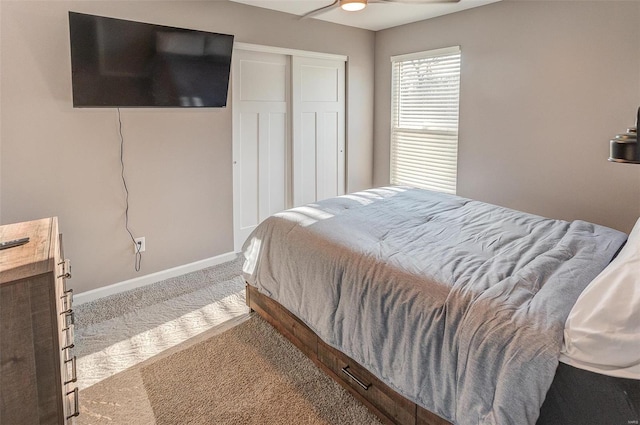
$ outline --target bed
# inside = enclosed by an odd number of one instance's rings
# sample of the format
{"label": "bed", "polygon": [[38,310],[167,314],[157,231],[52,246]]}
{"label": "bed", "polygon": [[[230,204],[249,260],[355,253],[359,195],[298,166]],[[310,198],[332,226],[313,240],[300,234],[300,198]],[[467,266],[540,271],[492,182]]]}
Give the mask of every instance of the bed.
{"label": "bed", "polygon": [[[582,291],[610,263],[628,236],[612,229],[582,221],[553,220],[447,194],[403,187],[386,187],[352,194],[281,212],[262,222],[245,242],[243,272],[248,285],[248,303],[306,352],[316,363],[354,393],[388,423],[464,424],[535,424],[538,418],[553,417],[558,406],[549,403],[541,410],[557,373],[566,319]],[[565,378],[558,387],[574,378]]]}

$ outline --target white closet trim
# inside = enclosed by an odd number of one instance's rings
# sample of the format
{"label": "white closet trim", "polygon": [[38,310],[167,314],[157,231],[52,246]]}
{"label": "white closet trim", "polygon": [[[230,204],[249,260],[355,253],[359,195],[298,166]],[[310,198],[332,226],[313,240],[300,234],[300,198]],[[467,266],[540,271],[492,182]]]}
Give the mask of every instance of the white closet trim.
{"label": "white closet trim", "polygon": [[342,55],[308,51],[285,48],[280,47],[268,46],[247,43],[239,42],[234,42],[234,48],[243,50],[259,52],[271,53],[302,57],[322,59],[335,60],[347,62],[348,60],[348,56]]}

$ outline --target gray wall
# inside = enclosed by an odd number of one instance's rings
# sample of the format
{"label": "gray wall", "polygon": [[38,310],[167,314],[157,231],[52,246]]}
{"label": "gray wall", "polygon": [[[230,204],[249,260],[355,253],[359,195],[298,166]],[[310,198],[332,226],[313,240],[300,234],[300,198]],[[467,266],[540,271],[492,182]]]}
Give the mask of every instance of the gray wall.
{"label": "gray wall", "polygon": [[292,16],[223,1],[4,1],[0,2],[0,220],[1,224],[58,215],[65,238],[65,248],[74,265],[73,287],[80,292],[232,251],[231,108],[198,110],[126,109],[122,111],[130,201],[131,227],[135,235],[148,238],[141,273],[134,273],[130,242],[124,228],[124,202],[120,176],[117,113],[112,109],[72,109],[67,14],[68,10],[149,22],[236,34],[236,41],[348,55],[348,190],[367,188],[373,184],[388,184],[390,55],[460,44],[463,52],[458,194],[552,217],[590,220],[627,231],[640,213],[640,166],[607,163],[607,140],[633,123],[640,96],[640,2],[549,2],[507,1],[377,33],[311,20],[300,22]]}
{"label": "gray wall", "polygon": [[145,236],[147,245],[140,274],[135,273],[131,242],[124,228],[124,197],[120,175],[118,123],[115,109],[72,109],[67,11],[74,11],[189,28],[235,34],[236,41],[314,51],[348,55],[348,190],[370,188],[372,180],[374,33],[313,20],[301,21],[290,15],[223,1],[4,1],[0,3],[1,76],[0,133],[0,219],[3,224],[55,215],[59,216],[67,257],[72,259],[74,277],[69,283],[80,292],[233,251],[231,141],[231,108],[195,110],[163,109],[123,109],[122,115],[128,183],[130,194],[130,226],[135,236]]}
{"label": "gray wall", "polygon": [[460,195],[560,219],[582,219],[606,225],[628,232],[640,214],[640,166],[607,163],[609,138],[635,124],[635,115],[640,102],[640,1],[505,1],[498,3],[442,17],[394,28],[376,33],[374,156],[374,185],[383,185],[389,182],[389,132],[391,68],[389,56],[455,45],[462,47],[462,63],[459,140],[458,191]]}

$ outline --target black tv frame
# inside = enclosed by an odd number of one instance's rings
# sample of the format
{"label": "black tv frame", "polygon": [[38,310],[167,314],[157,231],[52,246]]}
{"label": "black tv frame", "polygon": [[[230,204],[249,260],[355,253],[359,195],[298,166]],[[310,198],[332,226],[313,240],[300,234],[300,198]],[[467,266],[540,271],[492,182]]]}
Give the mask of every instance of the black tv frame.
{"label": "black tv frame", "polygon": [[73,104],[74,108],[185,108],[226,107],[229,88],[229,81],[234,35],[160,25],[81,13],[69,11],[69,30],[71,53]]}

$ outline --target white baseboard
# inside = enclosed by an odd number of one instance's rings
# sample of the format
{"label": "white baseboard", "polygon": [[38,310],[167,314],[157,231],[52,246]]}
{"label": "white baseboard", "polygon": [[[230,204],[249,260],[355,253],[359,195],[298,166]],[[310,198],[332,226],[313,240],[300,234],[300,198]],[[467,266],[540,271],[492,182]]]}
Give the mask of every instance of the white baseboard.
{"label": "white baseboard", "polygon": [[206,259],[161,271],[138,277],[128,280],[103,287],[87,291],[73,295],[73,304],[78,305],[101,298],[144,286],[164,280],[227,262],[235,259],[238,255],[234,252],[231,252]]}

